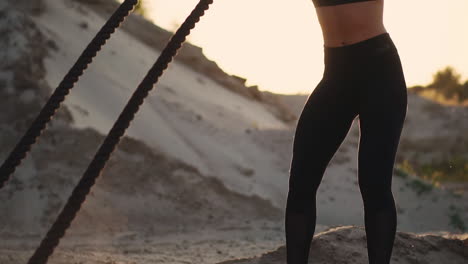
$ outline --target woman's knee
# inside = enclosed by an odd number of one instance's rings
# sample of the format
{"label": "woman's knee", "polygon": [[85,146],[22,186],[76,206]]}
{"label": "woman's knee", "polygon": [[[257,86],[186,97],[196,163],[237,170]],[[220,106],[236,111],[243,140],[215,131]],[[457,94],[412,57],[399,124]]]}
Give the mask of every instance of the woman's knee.
{"label": "woman's knee", "polygon": [[375,185],[366,185],[361,183],[359,185],[364,205],[366,209],[376,210],[384,208],[393,207],[394,205],[394,201],[393,194],[391,189],[391,185],[373,184]]}
{"label": "woman's knee", "polygon": [[316,192],[312,190],[307,190],[304,188],[295,188],[294,186],[289,189],[289,190],[287,198],[287,209],[288,211],[292,211],[300,213],[305,213],[310,212],[310,210],[314,208],[316,200]]}
{"label": "woman's knee", "polygon": [[303,212],[308,209],[311,205],[311,203],[315,203],[316,195],[319,184],[322,177],[320,173],[313,173],[301,167],[297,166],[292,166],[290,171],[289,182],[289,188],[287,200],[289,208],[298,211]]}

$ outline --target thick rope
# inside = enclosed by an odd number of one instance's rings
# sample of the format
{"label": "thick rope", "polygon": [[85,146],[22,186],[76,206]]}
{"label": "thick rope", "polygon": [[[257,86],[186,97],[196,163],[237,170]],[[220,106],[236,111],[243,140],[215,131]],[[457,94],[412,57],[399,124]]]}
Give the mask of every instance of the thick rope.
{"label": "thick rope", "polygon": [[204,14],[213,0],[201,0],[195,8],[168,43],[164,49],[156,62],[147,74],[132,96],[93,159],[88,168],[75,188],[62,211],[37,250],[28,262],[30,264],[42,264],[46,263],[49,256],[51,255],[78,212],[87,195],[104,168],[106,163],[130,124],[149,92],[172,60],[190,32],[190,31]]}
{"label": "thick rope", "polygon": [[10,177],[31,149],[46,126],[60,106],[63,101],[88,66],[106,42],[133,9],[139,0],[125,0],[97,34],[84,51],[56,89],[33,123],[2,165],[0,168],[0,189],[5,186]]}

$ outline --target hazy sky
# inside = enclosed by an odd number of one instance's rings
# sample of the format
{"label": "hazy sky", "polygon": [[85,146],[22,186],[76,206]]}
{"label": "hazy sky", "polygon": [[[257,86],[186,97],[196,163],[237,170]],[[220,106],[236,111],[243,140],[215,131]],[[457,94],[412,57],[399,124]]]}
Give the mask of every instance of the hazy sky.
{"label": "hazy sky", "polygon": [[[247,85],[259,85],[259,89],[288,94],[299,93],[310,93],[321,79],[323,71],[323,42],[322,35],[313,4],[310,0],[215,0],[213,4],[188,38],[190,42],[202,47],[206,56],[215,61],[228,73],[238,75],[247,79]],[[399,51],[408,86],[419,84],[424,85],[430,82],[434,73],[449,64],[462,74],[463,80],[468,79],[468,0],[385,0],[385,25]],[[199,0],[146,0],[145,4],[148,9],[150,17],[160,26],[173,31],[181,24]]]}

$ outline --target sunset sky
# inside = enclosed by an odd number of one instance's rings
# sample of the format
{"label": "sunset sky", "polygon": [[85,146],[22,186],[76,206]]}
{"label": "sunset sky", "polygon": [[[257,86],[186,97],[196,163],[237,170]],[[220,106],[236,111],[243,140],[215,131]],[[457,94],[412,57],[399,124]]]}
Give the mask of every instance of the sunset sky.
{"label": "sunset sky", "polygon": [[[216,0],[194,30],[188,40],[198,46],[202,47],[206,56],[215,62],[228,73],[241,76],[247,79],[247,85],[258,85],[260,90],[267,90],[283,94],[310,93],[321,79],[323,71],[323,41],[320,28],[312,2],[308,0]],[[449,65],[454,67],[461,74],[463,80],[468,79],[468,0],[385,0],[385,25],[399,50],[408,86],[428,84],[437,70]],[[173,32],[197,4],[199,0],[146,0],[145,5],[148,10],[150,18],[157,24]]]}

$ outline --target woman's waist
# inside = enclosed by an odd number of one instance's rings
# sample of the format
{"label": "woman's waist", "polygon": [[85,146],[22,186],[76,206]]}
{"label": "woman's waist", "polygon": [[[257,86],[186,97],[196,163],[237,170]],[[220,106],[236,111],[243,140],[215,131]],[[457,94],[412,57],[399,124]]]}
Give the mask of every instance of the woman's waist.
{"label": "woman's waist", "polygon": [[353,44],[337,47],[328,47],[324,46],[324,55],[325,75],[336,74],[343,75],[358,73],[376,65],[381,65],[384,61],[389,63],[398,62],[399,58],[398,52],[388,32],[386,32],[372,37]]}
{"label": "woman's waist", "polygon": [[324,46],[334,47],[352,44],[379,34],[386,32],[383,22],[383,1],[362,1],[353,3],[327,6],[316,8],[316,10],[321,27],[324,40]]}
{"label": "woman's waist", "polygon": [[397,49],[395,45],[388,32],[384,32],[352,44],[341,46],[336,47],[332,47],[324,46],[324,61],[325,65],[336,62],[341,64],[346,63],[353,64],[358,63],[375,58],[380,55],[390,52],[397,53]]}
{"label": "woman's waist", "polygon": [[383,24],[373,24],[369,25],[362,25],[355,29],[349,30],[340,29],[338,30],[332,30],[328,29],[323,31],[324,47],[339,47],[354,44],[370,38],[387,32],[387,31]]}

